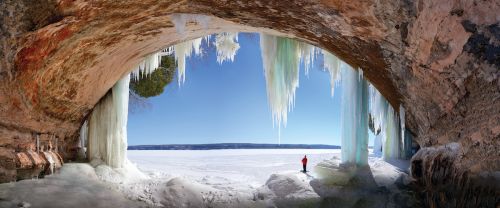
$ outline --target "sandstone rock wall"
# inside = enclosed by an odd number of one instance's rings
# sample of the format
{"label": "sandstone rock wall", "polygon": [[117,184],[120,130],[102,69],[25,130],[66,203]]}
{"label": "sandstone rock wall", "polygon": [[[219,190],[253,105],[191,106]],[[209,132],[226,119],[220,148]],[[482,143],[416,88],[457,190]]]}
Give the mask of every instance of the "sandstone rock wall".
{"label": "sandstone rock wall", "polygon": [[420,190],[420,196],[423,200],[426,207],[497,207],[500,194],[500,175],[484,170],[478,174],[472,174],[464,164],[462,155],[464,150],[459,143],[451,143],[446,145],[424,148],[413,157],[411,163],[411,173],[416,185]]}

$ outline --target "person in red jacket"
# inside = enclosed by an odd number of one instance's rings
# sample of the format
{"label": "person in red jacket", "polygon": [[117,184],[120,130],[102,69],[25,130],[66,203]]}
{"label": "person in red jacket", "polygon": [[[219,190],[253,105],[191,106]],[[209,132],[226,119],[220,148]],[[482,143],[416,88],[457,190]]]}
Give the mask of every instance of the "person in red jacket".
{"label": "person in red jacket", "polygon": [[306,169],[307,163],[307,159],[306,154],[302,160],[303,168],[303,172],[307,172]]}

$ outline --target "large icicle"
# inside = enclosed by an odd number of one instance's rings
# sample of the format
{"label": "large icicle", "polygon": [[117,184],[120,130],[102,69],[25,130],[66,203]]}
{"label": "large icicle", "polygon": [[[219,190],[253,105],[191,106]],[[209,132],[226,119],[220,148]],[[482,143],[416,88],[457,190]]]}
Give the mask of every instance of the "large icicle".
{"label": "large icicle", "polygon": [[408,159],[411,157],[412,153],[411,154],[412,148],[412,142],[411,137],[410,135],[406,135],[405,120],[405,110],[403,106],[401,104],[399,107],[400,123],[401,135],[401,158],[404,159]]}
{"label": "large icicle", "polygon": [[266,82],[268,99],[273,117],[273,125],[286,126],[287,118],[287,114],[293,107],[295,96],[295,92],[299,84],[299,69],[300,59],[297,41],[291,39],[261,34],[260,41],[262,59]]}
{"label": "large icicle", "polygon": [[341,112],[342,123],[341,158],[343,163],[354,164],[361,166],[368,165],[368,95],[368,82],[364,79],[359,79],[360,70],[353,70],[349,65],[342,65],[341,69],[342,77],[341,83],[343,92],[342,91]]}
{"label": "large icicle", "polygon": [[128,102],[130,77],[127,75],[116,83],[112,89],[94,108],[89,120],[88,150],[87,152],[89,160],[98,164],[103,162],[108,165],[115,168],[120,168],[124,167],[126,159],[127,139],[127,133],[126,129],[128,113]]}
{"label": "large icicle", "polygon": [[330,75],[331,95],[333,98],[334,94],[334,89],[335,85],[340,79],[340,71],[341,61],[335,56],[329,52],[325,50],[320,50],[323,55],[324,68],[328,71]]}
{"label": "large icicle", "polygon": [[202,38],[198,38],[196,39],[190,40],[183,42],[174,45],[174,55],[177,62],[178,70],[178,84],[180,85],[185,82],[185,76],[186,58],[190,57],[193,53],[196,55],[200,55],[202,52],[201,46],[202,42]]}
{"label": "large icicle", "polygon": [[221,33],[216,35],[215,38],[215,43],[217,54],[217,61],[220,65],[221,64],[225,61],[230,61],[230,62],[234,61],[234,58],[240,46],[238,42],[238,33],[227,32],[225,33]]}

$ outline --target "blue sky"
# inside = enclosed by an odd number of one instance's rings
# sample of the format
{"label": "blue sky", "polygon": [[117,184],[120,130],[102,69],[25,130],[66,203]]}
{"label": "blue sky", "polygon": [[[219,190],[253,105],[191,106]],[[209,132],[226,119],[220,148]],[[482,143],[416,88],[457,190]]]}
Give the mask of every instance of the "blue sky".
{"label": "blue sky", "polygon": [[[272,118],[267,99],[265,78],[261,59],[258,35],[251,36],[239,34],[239,40],[240,48],[235,58],[234,62],[218,64],[214,47],[209,47],[202,58],[194,56],[187,59],[186,74],[186,82],[178,87],[176,79],[166,87],[162,95],[148,99],[152,107],[129,114],[128,125],[128,145],[151,144],[191,144],[236,142],[241,143],[278,143],[278,127],[273,128]],[[293,111],[288,114],[288,123],[286,127],[281,129],[281,143],[300,144],[323,144],[340,145],[340,105],[341,89],[336,88],[334,97],[330,96],[329,73],[322,70],[322,63],[316,63],[307,78],[301,68],[299,87],[296,92],[296,102]]]}

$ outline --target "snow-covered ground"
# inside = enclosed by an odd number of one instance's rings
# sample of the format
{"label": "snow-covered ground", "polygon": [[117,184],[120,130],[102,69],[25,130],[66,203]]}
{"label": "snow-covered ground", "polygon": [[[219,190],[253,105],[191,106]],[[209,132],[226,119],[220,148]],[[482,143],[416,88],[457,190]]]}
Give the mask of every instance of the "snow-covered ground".
{"label": "snow-covered ground", "polygon": [[[226,150],[132,150],[127,152],[129,160],[136,165],[139,169],[153,178],[163,177],[183,177],[201,183],[218,187],[237,188],[257,188],[265,184],[271,174],[278,173],[298,173],[302,168],[301,160],[306,154],[308,158],[308,166],[311,170],[317,163],[331,158],[335,155],[340,153],[341,150],[321,149],[228,149]],[[314,176],[314,171],[310,173]]]}
{"label": "snow-covered ground", "polygon": [[[114,170],[104,165],[93,164],[95,168],[87,164],[66,164],[59,173],[40,180],[27,180],[16,183],[0,184],[0,207],[15,207],[26,203],[35,207],[127,207],[234,207],[291,207],[319,205],[322,196],[334,193],[322,178],[321,170],[328,173],[335,169],[339,162],[340,150],[282,149],[248,150],[237,149],[235,150],[166,150],[156,151],[148,150],[128,151],[128,158],[143,174],[134,171]],[[369,177],[373,179],[377,186],[392,186],[407,167],[407,163],[400,161],[393,161],[394,166],[372,155],[369,159],[370,169]],[[301,173],[301,160],[304,155],[308,155],[308,174]]]}

